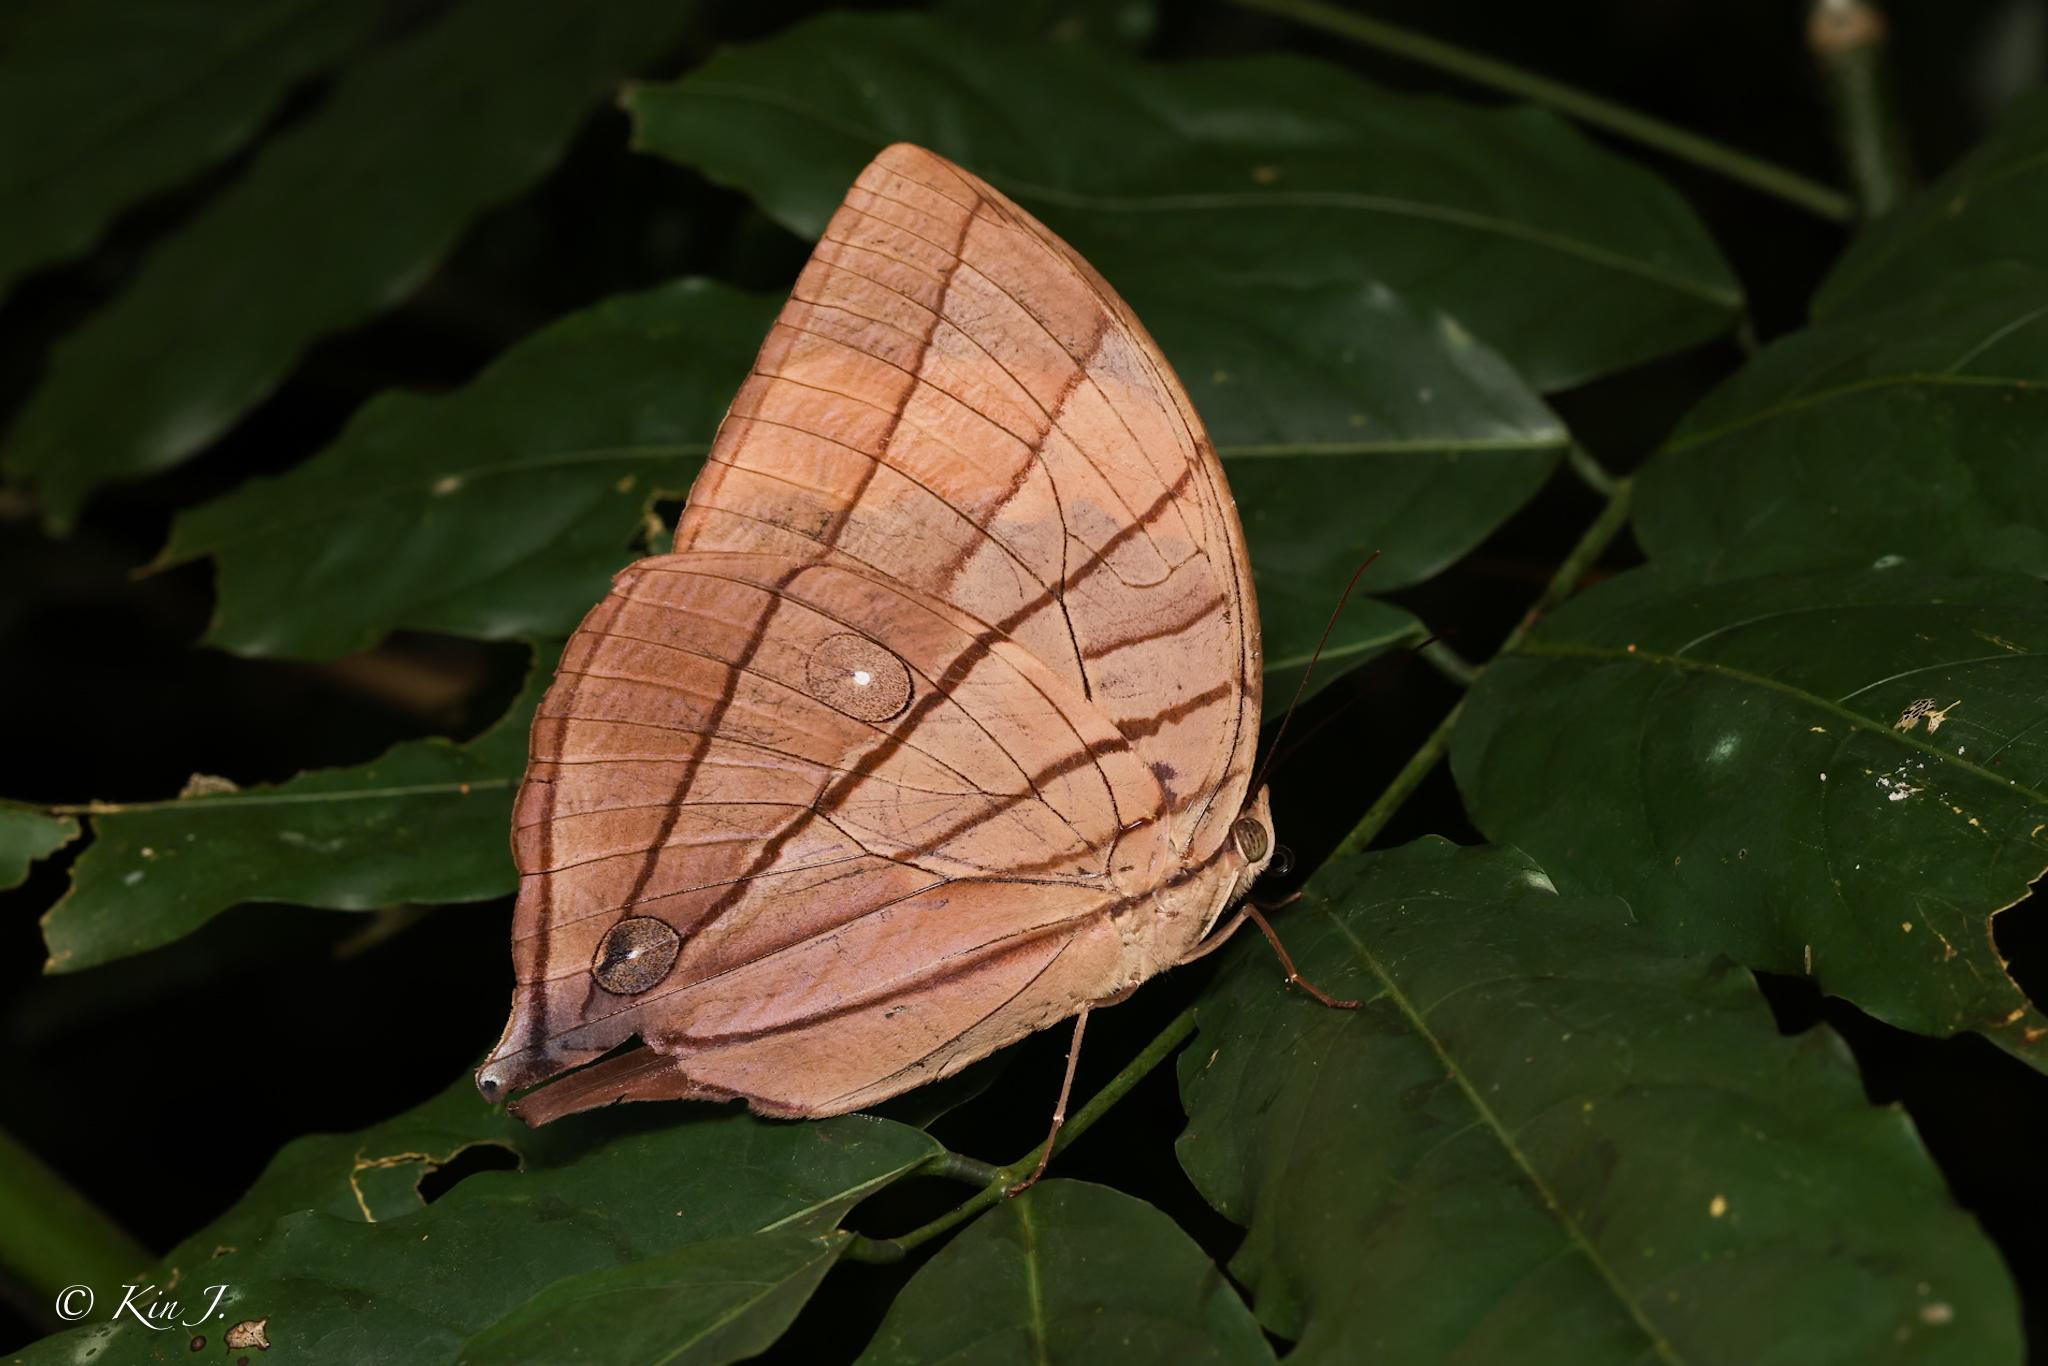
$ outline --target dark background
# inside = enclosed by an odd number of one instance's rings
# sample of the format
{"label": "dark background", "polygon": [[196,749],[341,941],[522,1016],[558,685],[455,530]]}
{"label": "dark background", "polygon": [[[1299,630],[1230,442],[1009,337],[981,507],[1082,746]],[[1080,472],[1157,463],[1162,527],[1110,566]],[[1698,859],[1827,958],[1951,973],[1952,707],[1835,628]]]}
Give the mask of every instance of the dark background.
{"label": "dark background", "polygon": [[[448,389],[540,323],[611,294],[687,273],[713,274],[771,293],[786,291],[809,248],[689,171],[629,153],[624,115],[603,112],[538,191],[481,221],[417,297],[373,324],[317,346],[278,393],[209,453],[170,474],[101,495],[66,540],[47,539],[28,500],[0,489],[0,792],[49,803],[166,797],[199,771],[250,784],[369,759],[399,738],[477,732],[509,702],[525,660],[522,648],[415,636],[327,665],[248,660],[193,646],[212,608],[208,564],[137,577],[162,544],[173,511],[311,456],[362,401],[385,388]],[[171,948],[77,975],[43,978],[37,916],[65,890],[65,855],[0,900],[0,1122],[155,1250],[164,1249],[234,1201],[281,1143],[306,1131],[359,1128],[419,1102],[471,1066],[499,1029],[509,982],[506,902],[361,915],[246,905]],[[1550,0],[1546,4],[1374,0],[1370,12],[1573,83],[1826,181],[1838,179],[1826,106],[1804,45],[1802,6],[1779,0]],[[1873,1101],[1905,1103],[1961,1199],[1981,1217],[2022,1282],[2032,1338],[2042,1341],[2048,1281],[2048,1081],[1974,1037],[1942,1042],[1901,1034],[1787,980],[1765,984],[1788,1032],[1826,1019],[1855,1048]],[[1332,687],[1294,719],[1271,775],[1279,834],[1311,869],[1451,703],[1453,689],[1417,658],[1386,659]],[[2040,79],[2048,16],[2043,0],[1893,0],[1894,85],[1913,159],[1933,173],[1970,147],[2016,86]],[[1400,598],[1471,659],[1491,652],[1597,508],[1595,496],[1564,475],[1461,566]],[[1780,202],[1624,145],[1673,181],[1696,205],[1747,287],[1759,338],[1793,328],[1844,234]],[[118,288],[151,245],[237,166],[129,215],[90,259],[31,279],[0,310],[0,422],[18,409],[52,340]],[[1170,1154],[1182,1119],[1170,1069],[1160,1069],[1058,1164],[1160,1204],[1224,1262],[1238,1234],[1196,1196]],[[1554,398],[1558,410],[1611,469],[1631,470],[1681,412],[1741,358],[1729,340]],[[1165,4],[1142,49],[1161,58],[1291,48],[1346,64],[1388,85],[1490,102],[1492,94],[1208,0]],[[1042,1136],[1066,1043],[1063,1029],[1013,1049],[988,1095],[939,1122],[938,1135],[959,1152],[1007,1162]],[[809,1360],[823,1347],[848,1356],[865,1341],[908,1269],[849,1264],[835,1273],[770,1359]],[[1076,1094],[1108,1078],[1185,1002],[1212,969],[1207,963],[1153,985],[1091,1027]],[[1383,837],[1478,839],[1440,769]],[[714,42],[745,41],[824,7],[785,2],[726,7],[677,69]],[[910,1185],[856,1214],[865,1232],[898,1232],[950,1205],[960,1188]],[[1996,921],[2023,982],[2048,984],[2039,909],[2022,905]],[[0,1346],[37,1337],[47,1305],[0,1306]],[[279,119],[303,116],[323,95],[311,87]],[[1605,567],[1633,561],[1625,540]]]}

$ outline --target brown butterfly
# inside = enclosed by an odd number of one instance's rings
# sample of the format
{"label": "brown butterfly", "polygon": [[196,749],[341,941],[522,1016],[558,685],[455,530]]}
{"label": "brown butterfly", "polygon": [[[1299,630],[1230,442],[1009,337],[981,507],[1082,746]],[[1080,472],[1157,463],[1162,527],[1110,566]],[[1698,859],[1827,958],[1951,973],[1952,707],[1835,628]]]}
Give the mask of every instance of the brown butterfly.
{"label": "brown butterfly", "polygon": [[[1245,541],[1217,454],[1167,360],[1114,290],[1062,240],[982,179],[917,146],[894,145],[865,168],[830,223],[722,424],[667,554],[629,566],[570,641],[535,722],[512,836],[521,882],[512,938],[518,984],[505,1034],[477,1078],[492,1098],[579,1069],[514,1106],[534,1124],[619,1099],[740,1098],[767,1116],[824,1116],[856,1110],[938,1078],[1056,1021],[1088,1012],[1218,945],[1245,917],[1226,920],[1275,849],[1265,789],[1250,790],[1262,691],[1259,626]],[[588,1065],[635,1035],[645,1046]]]}

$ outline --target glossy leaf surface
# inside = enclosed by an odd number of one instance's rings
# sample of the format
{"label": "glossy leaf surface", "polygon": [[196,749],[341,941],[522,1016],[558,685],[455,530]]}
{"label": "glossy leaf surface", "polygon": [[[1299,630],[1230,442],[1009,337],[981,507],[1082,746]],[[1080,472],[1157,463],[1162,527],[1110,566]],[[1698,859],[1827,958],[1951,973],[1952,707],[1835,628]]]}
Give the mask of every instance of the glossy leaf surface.
{"label": "glossy leaf surface", "polygon": [[169,189],[247,144],[296,83],[318,75],[363,39],[384,13],[383,5],[358,0],[78,0],[25,7],[0,59],[0,296],[22,273],[78,254],[91,246],[118,212],[146,196]]}
{"label": "glossy leaf surface", "polygon": [[2022,1354],[2015,1296],[1995,1252],[1946,1188],[1902,1111],[1869,1107],[1846,1051],[1825,1029],[1783,1039],[1748,973],[1724,961],[1670,956],[1617,898],[1562,897],[1524,854],[1426,841],[1326,867],[1279,925],[1304,973],[1327,989],[1366,1001],[1358,1012],[1330,1011],[1282,988],[1266,945],[1248,940],[1198,1008],[1199,1032],[1179,1062],[1189,1126],[1179,1145],[1183,1164],[1210,1203],[1249,1230],[1231,1265],[1267,1328],[1296,1341],[1289,1362],[1444,1361],[1539,1363],[1737,1362],[1789,1366],[1818,1361],[2016,1363]]}
{"label": "glossy leaf surface", "polygon": [[[652,498],[684,494],[773,314],[771,301],[698,279],[621,297],[563,320],[515,347],[464,389],[443,397],[389,394],[369,404],[335,443],[303,466],[275,479],[258,480],[178,518],[162,563],[213,556],[220,604],[207,639],[239,653],[323,657],[372,646],[394,629],[409,627],[494,639],[567,635],[631,558]],[[317,528],[319,553],[307,554],[308,535]]]}
{"label": "glossy leaf surface", "polygon": [[1637,570],[1577,598],[1481,678],[1453,743],[1453,770],[1473,816],[1488,836],[1528,849],[1568,891],[1622,893],[1650,927],[1684,952],[1727,953],[1756,969],[1803,974],[1889,1023],[1933,1034],[1979,1029],[2039,1067],[2048,1064],[2048,1022],[2007,975],[1991,931],[1991,917],[2022,898],[2048,865],[2048,585],[2018,577],[1956,578],[1905,568],[1766,577],[1691,589]]}
{"label": "glossy leaf surface", "polygon": [[1051,1178],[981,1216],[929,1261],[901,1292],[859,1366],[921,1366],[968,1361],[996,1366],[1090,1366],[1101,1361],[1130,1366],[1254,1365],[1273,1362],[1273,1354],[1247,1307],[1196,1244],[1157,1208],[1109,1187]]}
{"label": "glossy leaf surface", "polygon": [[1861,234],[1838,261],[1815,297],[1814,314],[1819,317],[1887,309],[1906,299],[1937,298],[1952,277],[1989,264],[2008,262],[2048,271],[2048,241],[2038,229],[2048,211],[2048,91],[2036,90],[2014,101],[1991,136],[1938,179]]}
{"label": "glossy leaf surface", "polygon": [[1957,568],[2048,573],[2048,301],[2048,273],[2007,266],[1975,272],[1888,311],[1847,313],[1768,346],[1691,413],[1639,479],[1634,526],[1652,560],[1691,576],[1726,578],[1836,563],[1867,565],[1890,555]]}
{"label": "glossy leaf surface", "polygon": [[1246,272],[1284,276],[1302,291],[1377,282],[1451,316],[1501,352],[1540,388],[1561,387],[1709,336],[1731,324],[1741,302],[1739,289],[1703,230],[1678,198],[1640,170],[1599,150],[1562,121],[1531,109],[1485,111],[1385,94],[1327,65],[1279,57],[1155,66],[1116,58],[1080,45],[989,41],[930,18],[907,16],[822,17],[760,44],[725,52],[673,85],[640,87],[630,99],[642,145],[752,194],[772,216],[802,236],[816,236],[856,171],[888,141],[919,141],[989,179],[1069,239],[1117,285],[1174,355],[1171,337],[1154,318],[1160,302],[1193,294],[1188,284]]}
{"label": "glossy leaf surface", "polygon": [[460,1354],[462,1363],[543,1365],[580,1360],[661,1362],[666,1366],[714,1366],[751,1357],[772,1346],[838,1259],[851,1235],[773,1228],[740,1236],[693,1243],[655,1258],[590,1272],[557,1282],[471,1340]]}
{"label": "glossy leaf surface", "polygon": [[435,738],[401,743],[366,766],[308,772],[274,787],[206,792],[153,803],[109,804],[91,817],[95,840],[74,865],[71,890],[43,919],[49,971],[74,971],[170,942],[243,901],[279,901],[342,910],[368,910],[405,902],[435,903],[486,899],[512,891],[514,874],[506,836],[514,791],[525,764],[528,726],[551,671],[552,654],[504,718],[466,745]]}
{"label": "glossy leaf surface", "polygon": [[167,469],[223,433],[281,382],[306,346],[398,302],[421,283],[475,215],[530,186],[558,156],[576,127],[620,78],[656,59],[681,33],[691,9],[667,0],[626,0],[587,11],[465,1],[423,31],[355,68],[316,113],[266,146],[247,172],[153,254],[131,286],[54,349],[45,380],[15,421],[0,456],[8,476],[37,485],[51,520],[67,524],[90,493],[105,483]]}
{"label": "glossy leaf surface", "polygon": [[[510,1316],[578,1303],[573,1287],[593,1287],[592,1275],[628,1277],[666,1266],[673,1287],[692,1263],[704,1271],[697,1284],[715,1297],[712,1258],[760,1269],[799,1242],[815,1249],[849,1207],[939,1151],[931,1140],[912,1128],[860,1116],[802,1124],[776,1123],[707,1107],[662,1106],[657,1116],[598,1115],[531,1133],[479,1100],[466,1077],[422,1108],[361,1133],[303,1139],[287,1147],[241,1203],[174,1250],[158,1274],[191,1313],[193,1285],[228,1284],[218,1325],[266,1317],[268,1339],[285,1359],[344,1361],[568,1360],[506,1354],[506,1333],[518,1325],[532,1347],[547,1343],[548,1322],[519,1317],[494,1339],[470,1341]],[[187,1332],[157,1332],[127,1318],[47,1339],[21,1358],[30,1363],[66,1361],[89,1343],[103,1360],[143,1363],[191,1360]],[[469,1175],[429,1205],[394,1182],[382,1188],[374,1204],[360,1194],[365,1175],[385,1173],[412,1182],[467,1141],[512,1148],[523,1166]],[[746,1353],[744,1332],[727,1329],[726,1350],[677,1358],[695,1362],[728,1361]],[[784,1291],[789,1314],[809,1288],[799,1283]],[[649,1297],[680,1313],[688,1296]],[[601,1354],[615,1338],[613,1333],[584,1343]]]}
{"label": "glossy leaf surface", "polygon": [[25,880],[34,862],[55,852],[77,837],[79,830],[76,820],[67,816],[54,816],[31,807],[0,801],[0,892],[17,886]]}

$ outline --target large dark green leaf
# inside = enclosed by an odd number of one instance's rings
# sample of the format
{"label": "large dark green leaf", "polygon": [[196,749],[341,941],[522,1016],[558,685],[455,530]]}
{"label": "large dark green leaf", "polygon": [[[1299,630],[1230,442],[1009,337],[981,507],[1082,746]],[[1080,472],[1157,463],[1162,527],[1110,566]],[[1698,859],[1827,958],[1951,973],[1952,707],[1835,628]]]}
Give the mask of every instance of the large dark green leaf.
{"label": "large dark green leaf", "polygon": [[[668,1315],[685,1311],[691,1265],[699,1295],[717,1295],[718,1264],[761,1272],[797,1245],[837,1252],[831,1231],[850,1206],[941,1151],[933,1141],[909,1127],[860,1116],[791,1125],[694,1104],[583,1116],[532,1133],[482,1102],[466,1079],[417,1110],[360,1133],[300,1139],[287,1146],[240,1204],[174,1250],[155,1280],[176,1290],[188,1318],[207,1302],[206,1285],[230,1285],[209,1338],[240,1319],[268,1318],[267,1337],[286,1360],[341,1362],[574,1359],[569,1351],[524,1358],[469,1348],[469,1340],[512,1315],[539,1342],[555,1343],[544,1309],[574,1302],[572,1290],[608,1273],[623,1278],[666,1266],[667,1290],[649,1283],[640,1302]],[[23,1356],[31,1363],[68,1360],[85,1342],[99,1346],[101,1360],[124,1363],[190,1360],[187,1332],[158,1333],[126,1320],[52,1338]],[[424,1173],[475,1142],[507,1147],[520,1157],[521,1170],[472,1174],[429,1205],[412,1189]],[[622,1329],[586,1340],[587,1354],[608,1360],[650,1360],[650,1354],[607,1351]],[[744,1336],[735,1330],[723,1339],[729,1352],[679,1357],[692,1362],[727,1361],[744,1354]],[[785,1322],[809,1290],[798,1274],[778,1291]]]}
{"label": "large dark green leaf", "polygon": [[68,816],[56,816],[30,807],[0,800],[0,892],[19,885],[27,878],[30,867],[34,862],[56,851],[77,837],[80,830],[76,820]]}
{"label": "large dark green leaf", "polygon": [[1047,1180],[980,1218],[929,1261],[899,1294],[859,1366],[933,1366],[942,1362],[972,1362],[986,1366],[1147,1366],[1272,1362],[1273,1354],[1246,1306],[1203,1252],[1172,1220],[1145,1202],[1106,1187],[1071,1180]]}
{"label": "large dark green leaf", "polygon": [[1889,311],[1848,313],[1769,346],[1689,415],[1639,480],[1635,529],[1651,559],[1696,577],[1728,577],[1898,556],[1960,568],[2048,573],[2048,300],[2048,273],[2007,266],[1970,274]]}
{"label": "large dark green leaf", "polygon": [[1453,769],[1475,819],[1488,836],[1527,848],[1569,891],[1620,892],[1656,931],[1686,951],[1725,952],[1758,969],[1805,974],[1883,1020],[1932,1034],[1979,1029],[2037,1066],[2048,1066],[2048,1022],[2007,975],[1989,923],[2048,868],[2048,586],[2022,577],[1953,578],[1898,568],[1741,580],[1695,590],[1638,570],[1584,594],[1483,675],[1453,740]]}
{"label": "large dark green leaf", "polygon": [[511,710],[488,731],[465,745],[437,738],[402,743],[365,766],[307,772],[274,787],[219,791],[210,783],[170,801],[104,805],[91,816],[94,840],[73,866],[71,890],[43,919],[49,972],[73,971],[155,947],[185,935],[232,906],[251,901],[277,901],[344,910],[373,909],[403,902],[438,903],[478,900],[508,893],[515,883],[507,836],[514,788],[524,767],[529,720],[552,671],[550,651]]}
{"label": "large dark green leaf", "polygon": [[1823,284],[1813,306],[1817,317],[1886,308],[1908,297],[1935,296],[1951,276],[1988,263],[2012,261],[2048,271],[2048,237],[2040,229],[2048,214],[2048,91],[2036,91],[2015,102],[1994,134],[1940,179],[1868,229],[1852,244]]}
{"label": "large dark green leaf", "polygon": [[954,23],[977,26],[980,31],[1005,38],[1048,38],[1062,42],[1086,42],[1106,48],[1141,49],[1157,33],[1159,0],[1020,0],[994,7],[981,0],[938,0],[931,9]]}
{"label": "large dark green leaf", "polygon": [[470,1341],[459,1357],[466,1366],[501,1366],[510,1362],[549,1366],[568,1361],[657,1362],[665,1366],[714,1366],[754,1356],[773,1345],[836,1261],[852,1235],[773,1229],[738,1237],[694,1243],[656,1258],[592,1272],[554,1284]]}
{"label": "large dark green leaf", "polygon": [[1331,1011],[1283,990],[1266,945],[1248,941],[1198,1008],[1199,1035],[1179,1063],[1190,1126],[1179,1143],[1183,1165],[1211,1203],[1249,1230],[1232,1266],[1267,1327],[1299,1343],[1289,1362],[1444,1362],[1579,1366],[1643,1362],[1802,1366],[1823,1362],[2017,1363],[2023,1355],[2014,1292],[1990,1243],[1955,1205],[1902,1110],[1869,1108],[1846,1050],[1825,1029],[1784,1040],[1748,973],[1726,961],[1668,956],[1615,898],[1560,898],[1539,866],[1514,850],[1463,850],[1436,839],[1328,867],[1279,927],[1308,978],[1366,1002],[1356,1013]]}
{"label": "large dark green leaf", "polygon": [[210,554],[216,559],[219,606],[208,640],[241,653],[330,656],[372,646],[393,628],[408,627],[498,639],[567,635],[628,560],[652,497],[684,492],[774,313],[771,302],[704,281],[687,280],[643,294],[618,298],[561,321],[513,349],[462,391],[440,398],[390,394],[367,405],[333,446],[281,478],[252,481],[226,497],[179,517],[162,560],[168,564]]}
{"label": "large dark green leaf", "polygon": [[0,57],[0,294],[29,269],[88,249],[119,209],[178,183],[243,147],[292,85],[327,68],[363,38],[386,8],[369,0],[65,0],[28,7]]}
{"label": "large dark green leaf", "polygon": [[350,1132],[309,1134],[290,1140],[278,1151],[242,1198],[216,1219],[187,1238],[167,1256],[163,1270],[183,1276],[218,1247],[240,1250],[256,1244],[277,1219],[302,1210],[371,1223],[400,1219],[426,1207],[420,1183],[474,1147],[489,1146],[506,1150],[526,1167],[556,1165],[592,1145],[595,1127],[557,1125],[535,1130],[483,1100],[467,1076],[421,1104],[368,1128]]}
{"label": "large dark green leaf", "polygon": [[770,214],[803,236],[815,236],[861,165],[890,140],[918,141],[969,166],[1037,213],[1094,261],[1149,321],[1164,301],[1198,297],[1212,279],[1247,272],[1307,291],[1379,282],[1455,317],[1544,389],[1570,384],[1708,336],[1730,324],[1741,304],[1739,289],[1706,234],[1677,197],[1638,168],[1599,150],[1559,119],[1533,109],[1485,110],[1389,95],[1326,65],[1281,56],[1163,66],[1130,62],[1086,47],[983,39],[925,16],[827,16],[754,46],[728,51],[673,85],[638,89],[630,99],[643,145],[753,194]]}
{"label": "large dark green leaf", "polygon": [[[1386,289],[1360,286],[1304,289],[1297,279],[1253,269],[1198,290],[1164,289],[1145,305],[1147,323],[1168,350],[1222,455],[1248,539],[1260,600],[1274,704],[1283,706],[1343,587],[1362,560],[1379,552],[1361,591],[1387,592],[1426,580],[1465,555],[1536,493],[1570,438],[1561,424],[1500,358],[1445,316],[1420,313]],[[1419,639],[1424,633],[1412,615],[1382,602],[1360,602],[1346,614],[1315,677],[1325,682],[1399,639]],[[1117,282],[1144,274],[1141,258],[1112,255],[1099,262]]]}
{"label": "large dark green leaf", "polygon": [[676,0],[625,0],[588,8],[466,0],[427,30],[350,72],[319,111],[269,145],[246,174],[154,254],[129,290],[55,349],[48,378],[17,421],[3,454],[7,473],[40,484],[50,518],[62,525],[101,484],[171,466],[217,437],[281,381],[307,344],[389,307],[422,281],[474,215],[530,186],[553,162],[577,125],[618,78],[655,58],[678,37],[693,8]]}

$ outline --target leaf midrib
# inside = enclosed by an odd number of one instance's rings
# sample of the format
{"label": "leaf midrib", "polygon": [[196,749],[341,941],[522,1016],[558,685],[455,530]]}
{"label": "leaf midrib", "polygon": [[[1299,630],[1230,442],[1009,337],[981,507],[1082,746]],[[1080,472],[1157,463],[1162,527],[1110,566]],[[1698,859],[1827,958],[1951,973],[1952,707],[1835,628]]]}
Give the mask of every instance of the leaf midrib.
{"label": "leaf midrib", "polygon": [[[1951,215],[1928,215],[1909,225],[1909,231],[1895,236],[1882,254],[1875,254],[1853,263],[1860,269],[1839,272],[1828,283],[1828,293],[1838,298],[1855,295],[1871,279],[1900,258],[1912,255],[1936,227],[1947,220]],[[2048,150],[2037,150],[2026,154],[2009,163],[1990,167],[1975,178],[1962,179],[1947,197],[1951,203],[1958,197],[1970,202],[1982,191],[2048,166]]]}
{"label": "leaf midrib", "polygon": [[1049,1346],[1049,1328],[1046,1317],[1040,1278],[1036,1229],[1029,1203],[1020,1199],[1011,1206],[1018,1217],[1022,1235],[1027,1297],[1030,1320],[1028,1327],[1037,1366],[1051,1366]]}
{"label": "leaf midrib", "polygon": [[[1556,233],[1530,229],[1513,220],[1452,206],[1353,191],[1281,191],[1252,194],[1219,192],[1145,196],[1102,196],[1085,194],[987,174],[983,177],[1007,193],[1072,209],[1109,213],[1166,212],[1282,207],[1337,208],[1445,223],[1520,241],[1620,273],[1636,276],[1668,289],[1731,310],[1742,306],[1741,294],[1670,273],[1646,261]],[[663,89],[662,96],[733,100],[775,108],[833,130],[848,141],[892,142],[896,138],[859,125],[827,119],[821,111],[756,87],[729,82],[688,79]],[[636,132],[635,147],[647,151],[649,143]]]}
{"label": "leaf midrib", "polygon": [[1324,907],[1325,916],[1350,945],[1359,962],[1380,982],[1385,997],[1396,1005],[1416,1035],[1428,1045],[1482,1122],[1540,1197],[1544,1205],[1580,1253],[1586,1257],[1647,1339],[1656,1357],[1675,1366],[1683,1366],[1684,1359],[1678,1355],[1541,1174],[1441,1040],[1391,976],[1333,907]]}
{"label": "leaf midrib", "polygon": [[[681,1342],[657,1360],[657,1366],[677,1361],[718,1332],[729,1326],[804,1275],[821,1260],[835,1260],[847,1241],[844,1236],[835,1235],[824,1240],[820,1252],[807,1259],[779,1281],[751,1283],[762,1286],[759,1294],[740,1300],[686,1341]],[[728,1284],[748,1284],[744,1282],[728,1282]]]}
{"label": "leaf midrib", "polygon": [[185,812],[239,808],[407,798],[418,796],[463,795],[511,787],[517,779],[482,777],[464,780],[320,792],[288,793],[280,792],[234,793],[130,803],[97,802],[50,807],[50,812],[57,815],[115,816],[175,810]]}
{"label": "leaf midrib", "polygon": [[830,1194],[760,1227],[756,1232],[769,1233],[798,1224],[813,1215],[837,1205],[849,1208],[870,1194],[890,1184],[929,1161],[944,1151],[937,1141],[927,1138],[928,1148],[914,1159],[900,1164],[890,1170],[875,1175],[849,1188]]}
{"label": "leaf midrib", "polygon": [[[332,526],[338,517],[371,509],[403,499],[428,506],[466,494],[475,482],[585,464],[682,459],[707,455],[709,443],[637,443],[549,451],[492,465],[439,472],[431,475],[409,474],[405,477],[336,501],[319,503],[318,509],[258,522],[247,529],[204,540],[202,544],[167,549],[152,568],[164,568],[312,526]],[[314,502],[322,491],[310,480],[306,488],[285,490],[302,502]],[[461,482],[447,493],[434,493],[434,485],[451,478]]]}
{"label": "leaf midrib", "polygon": [[2047,387],[2043,380],[2011,376],[1983,376],[1909,372],[1868,378],[1779,401],[1721,425],[1696,432],[1677,434],[1661,448],[1663,454],[1674,454],[1723,439],[1736,432],[1784,416],[1851,396],[1891,388],[1976,388],[2024,390]]}
{"label": "leaf midrib", "polygon": [[1531,640],[1517,647],[1513,653],[1532,657],[1599,661],[1603,663],[1641,663],[1712,675],[1771,691],[1811,706],[1850,727],[1939,760],[1943,764],[2020,795],[2038,804],[2048,804],[2048,795],[2015,779],[2002,776],[1974,762],[1878,719],[1872,718],[1799,687],[1715,661],[1668,654],[1639,648],[1629,649]]}
{"label": "leaf midrib", "polygon": [[1434,438],[1426,437],[1349,441],[1305,441],[1229,444],[1216,445],[1217,456],[1225,460],[1273,458],[1336,457],[1435,452],[1517,453],[1564,449],[1570,444],[1568,436],[1559,430],[1539,435],[1486,438]]}

